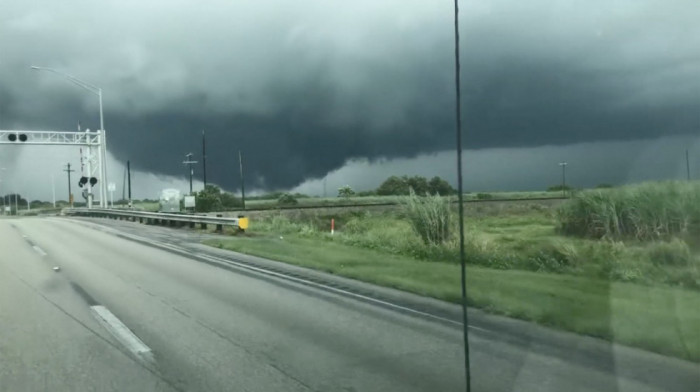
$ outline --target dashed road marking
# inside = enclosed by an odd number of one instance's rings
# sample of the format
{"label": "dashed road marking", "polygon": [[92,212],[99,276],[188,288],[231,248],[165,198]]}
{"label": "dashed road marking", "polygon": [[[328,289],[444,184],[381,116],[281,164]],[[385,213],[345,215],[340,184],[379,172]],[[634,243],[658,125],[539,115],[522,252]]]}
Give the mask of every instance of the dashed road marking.
{"label": "dashed road marking", "polygon": [[32,248],[38,253],[42,256],[47,256],[47,253],[40,247],[36,245],[33,245]]}
{"label": "dashed road marking", "polygon": [[142,341],[118,318],[108,309],[101,305],[95,305],[90,307],[95,318],[125,347],[138,358],[149,362],[153,362],[152,350]]}

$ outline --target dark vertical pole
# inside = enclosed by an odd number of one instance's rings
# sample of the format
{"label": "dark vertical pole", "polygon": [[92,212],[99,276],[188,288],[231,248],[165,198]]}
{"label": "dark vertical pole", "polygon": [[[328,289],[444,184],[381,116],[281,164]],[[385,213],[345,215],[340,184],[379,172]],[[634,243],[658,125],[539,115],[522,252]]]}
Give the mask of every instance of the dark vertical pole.
{"label": "dark vertical pole", "polygon": [[127,171],[126,167],[124,168],[123,177],[122,196],[122,201],[125,200],[126,200],[126,181]]}
{"label": "dark vertical pole", "polygon": [[689,156],[689,152],[687,148],[686,150],[686,164],[687,176],[687,180],[689,181],[691,180],[690,173]]}
{"label": "dark vertical pole", "polygon": [[565,174],[566,170],[566,164],[562,165],[562,194],[564,198],[566,195],[566,178]]}
{"label": "dark vertical pole", "polygon": [[132,198],[131,185],[130,166],[130,161],[127,161],[127,177],[128,197],[128,204],[130,208],[132,205]]}
{"label": "dark vertical pole", "polygon": [[202,143],[203,163],[203,181],[205,189],[206,187],[207,183],[207,179],[206,158],[206,149],[205,132],[206,131],[202,130]]}
{"label": "dark vertical pole", "polygon": [[466,288],[466,269],[465,250],[464,227],[462,162],[462,155],[461,90],[460,67],[459,36],[459,16],[458,0],[454,0],[454,24],[455,46],[455,82],[456,104],[455,108],[456,112],[456,136],[457,158],[458,186],[458,200],[459,222],[460,246],[461,286],[464,352],[464,360],[466,383],[466,391],[470,392],[470,362],[468,332],[467,297]]}
{"label": "dark vertical pole", "polygon": [[189,185],[189,194],[192,195],[193,193],[193,186],[192,182],[193,178],[193,169],[192,164],[189,164],[190,168]]}
{"label": "dark vertical pole", "polygon": [[242,207],[245,211],[245,200],[244,179],[244,174],[243,167],[242,154],[240,150],[239,151],[239,163],[240,171],[241,187],[242,203]]}
{"label": "dark vertical pole", "polygon": [[69,198],[68,198],[71,208],[73,208],[73,202],[71,184],[71,165],[69,162],[67,165],[67,170],[68,182],[68,186]]}
{"label": "dark vertical pole", "polygon": [[68,184],[68,190],[69,196],[68,201],[70,205],[71,208],[73,208],[73,201],[71,187],[71,177],[70,173],[75,171],[71,169],[71,164],[67,162],[67,168],[63,170],[67,172]]}

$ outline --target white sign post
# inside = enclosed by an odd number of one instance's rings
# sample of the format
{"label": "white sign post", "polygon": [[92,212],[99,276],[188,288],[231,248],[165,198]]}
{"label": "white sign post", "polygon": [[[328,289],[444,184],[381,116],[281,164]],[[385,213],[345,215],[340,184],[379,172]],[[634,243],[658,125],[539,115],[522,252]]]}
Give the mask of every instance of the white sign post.
{"label": "white sign post", "polygon": [[114,208],[113,194],[116,189],[116,184],[114,183],[109,183],[108,186],[108,190],[110,193],[111,203],[111,207]]}

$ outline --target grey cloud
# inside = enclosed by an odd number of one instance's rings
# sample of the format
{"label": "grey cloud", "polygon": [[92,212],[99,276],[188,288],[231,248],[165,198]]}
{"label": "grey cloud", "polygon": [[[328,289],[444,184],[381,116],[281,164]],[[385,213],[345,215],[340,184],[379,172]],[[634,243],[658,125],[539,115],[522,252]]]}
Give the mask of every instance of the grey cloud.
{"label": "grey cloud", "polygon": [[[451,2],[417,1],[366,1],[333,3],[312,0],[265,2],[109,2],[75,1],[68,6],[51,1],[27,4],[18,1],[5,4],[0,21],[0,128],[19,127],[73,129],[78,119],[93,129],[97,123],[96,99],[54,75],[33,74],[26,68],[32,63],[59,68],[103,87],[110,150],[119,161],[130,159],[147,171],[178,175],[183,153],[199,150],[199,130],[207,129],[210,178],[229,187],[238,187],[235,167],[238,149],[244,150],[249,177],[260,187],[288,188],[341,167],[347,160],[410,157],[449,149],[454,140]],[[693,1],[572,1],[544,0],[523,2],[494,0],[462,3],[464,117],[466,146],[471,149],[514,148],[611,140],[627,140],[696,133],[700,122],[700,57],[696,54],[700,38],[700,9]]]}
{"label": "grey cloud", "polygon": [[[575,187],[588,188],[604,183],[617,185],[652,180],[686,179],[685,149],[689,150],[691,179],[700,179],[700,137],[675,136],[649,140],[582,143],[563,146],[548,146],[521,148],[493,148],[477,150],[465,150],[463,156],[464,190],[475,192],[490,191],[540,191],[561,182],[562,172],[558,162],[567,161],[567,183]],[[427,177],[438,175],[456,185],[456,153],[452,150],[414,157],[372,161],[364,159],[352,160],[342,167],[327,174],[324,178],[309,180],[296,187],[291,191],[323,196],[325,182],[326,196],[335,197],[340,186],[347,185],[358,191],[374,190],[390,175],[419,175]]]}

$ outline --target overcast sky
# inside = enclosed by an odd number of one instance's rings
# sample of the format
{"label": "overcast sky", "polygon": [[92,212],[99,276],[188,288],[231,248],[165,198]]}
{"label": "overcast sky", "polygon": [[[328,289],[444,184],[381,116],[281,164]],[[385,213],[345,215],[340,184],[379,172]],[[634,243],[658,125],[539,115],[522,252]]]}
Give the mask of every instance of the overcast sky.
{"label": "overcast sky", "polygon": [[[104,88],[105,120],[111,156],[110,180],[122,181],[121,162],[129,159],[143,178],[160,178],[140,188],[144,198],[170,183],[184,187],[183,154],[192,151],[201,160],[200,131],[205,129],[208,142],[208,179],[229,189],[237,189],[237,150],[244,151],[249,187],[261,189],[300,189],[318,193],[324,176],[334,183],[352,183],[358,189],[373,187],[389,174],[440,174],[455,183],[454,146],[454,99],[452,1],[421,0],[343,1],[306,0],[192,1],[37,1],[1,0],[0,5],[0,129],[74,130],[78,121],[93,129],[98,127],[97,98],[54,74],[29,70],[30,65],[52,67]],[[468,189],[533,189],[552,184],[551,173],[560,159],[578,160],[581,187],[604,182],[676,177],[684,162],[684,148],[695,146],[700,123],[700,4],[695,0],[476,0],[461,2],[463,102]],[[65,152],[44,151],[40,161],[31,152],[13,152],[14,146],[0,146],[0,164],[31,172],[25,175],[41,182],[49,166],[66,160]],[[6,181],[21,183],[16,170],[6,170]]]}

